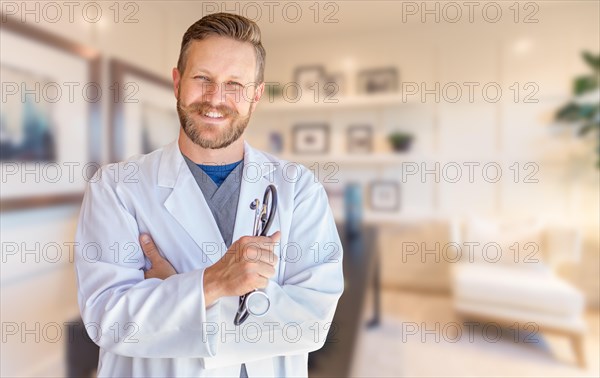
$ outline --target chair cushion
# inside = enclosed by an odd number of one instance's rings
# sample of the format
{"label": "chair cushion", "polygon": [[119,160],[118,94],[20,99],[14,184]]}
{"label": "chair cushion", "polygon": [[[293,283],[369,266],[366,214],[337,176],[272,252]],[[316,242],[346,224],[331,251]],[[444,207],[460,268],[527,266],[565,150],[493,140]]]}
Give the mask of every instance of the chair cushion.
{"label": "chair cushion", "polygon": [[[537,271],[544,270],[546,265],[542,258],[542,224],[538,221],[525,221],[517,223],[502,223],[471,217],[466,221],[463,245],[464,249],[461,260],[476,263],[492,265],[507,265],[514,268]],[[468,242],[473,243],[470,248],[466,248]]]}
{"label": "chair cushion", "polygon": [[582,314],[584,310],[585,302],[583,295],[577,289],[554,274],[549,269],[541,270],[535,270],[517,269],[501,265],[493,266],[482,264],[459,263],[454,266],[453,273],[454,296],[456,301],[468,301],[495,306],[504,306],[524,310],[543,312],[556,315],[575,316]]}

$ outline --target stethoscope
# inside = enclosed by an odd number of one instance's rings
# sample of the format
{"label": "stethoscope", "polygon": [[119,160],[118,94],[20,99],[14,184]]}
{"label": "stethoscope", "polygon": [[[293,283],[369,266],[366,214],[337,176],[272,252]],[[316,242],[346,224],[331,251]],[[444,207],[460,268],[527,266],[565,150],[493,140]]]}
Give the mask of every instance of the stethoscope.
{"label": "stethoscope", "polygon": [[[253,236],[266,236],[269,229],[273,221],[277,207],[277,192],[275,186],[271,184],[266,189],[263,197],[262,206],[258,198],[253,201],[250,205],[250,209],[255,211],[255,217],[253,227]],[[242,324],[248,317],[251,314],[258,317],[265,315],[268,311],[270,307],[270,300],[267,294],[263,291],[254,289],[253,291],[239,297],[239,304],[237,312],[234,319],[234,324],[237,326]]]}

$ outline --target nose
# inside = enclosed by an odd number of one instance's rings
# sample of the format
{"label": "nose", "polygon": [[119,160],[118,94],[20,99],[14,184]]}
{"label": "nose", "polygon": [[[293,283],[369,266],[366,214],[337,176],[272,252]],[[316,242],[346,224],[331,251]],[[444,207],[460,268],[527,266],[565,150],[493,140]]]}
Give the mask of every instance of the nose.
{"label": "nose", "polygon": [[225,102],[224,94],[222,86],[215,82],[203,83],[203,90],[202,101],[209,103],[213,106],[217,107],[216,106],[224,104]]}

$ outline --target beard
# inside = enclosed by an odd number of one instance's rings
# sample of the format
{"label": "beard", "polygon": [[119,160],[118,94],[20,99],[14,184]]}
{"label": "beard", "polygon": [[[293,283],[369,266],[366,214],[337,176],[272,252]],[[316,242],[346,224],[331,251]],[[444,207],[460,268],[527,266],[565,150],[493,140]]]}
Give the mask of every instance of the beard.
{"label": "beard", "polygon": [[[252,112],[250,110],[247,116],[240,116],[236,110],[223,105],[214,106],[207,102],[196,102],[186,106],[182,104],[179,97],[177,99],[177,111],[181,125],[186,135],[197,145],[206,149],[219,149],[227,147],[240,138],[247,126]],[[220,125],[216,125],[202,122],[201,120],[194,120],[193,116],[197,117],[211,111],[216,110],[229,120]]]}

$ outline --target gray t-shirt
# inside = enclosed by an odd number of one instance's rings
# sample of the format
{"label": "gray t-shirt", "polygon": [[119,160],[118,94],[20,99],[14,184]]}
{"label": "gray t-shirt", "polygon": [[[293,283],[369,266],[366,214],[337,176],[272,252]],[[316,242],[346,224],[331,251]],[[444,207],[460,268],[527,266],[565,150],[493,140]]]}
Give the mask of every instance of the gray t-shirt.
{"label": "gray t-shirt", "polygon": [[220,186],[217,186],[207,174],[191,160],[184,156],[186,162],[190,170],[202,192],[215,220],[226,245],[229,248],[233,241],[232,241],[238,202],[240,191],[243,163],[238,164],[230,173]]}

